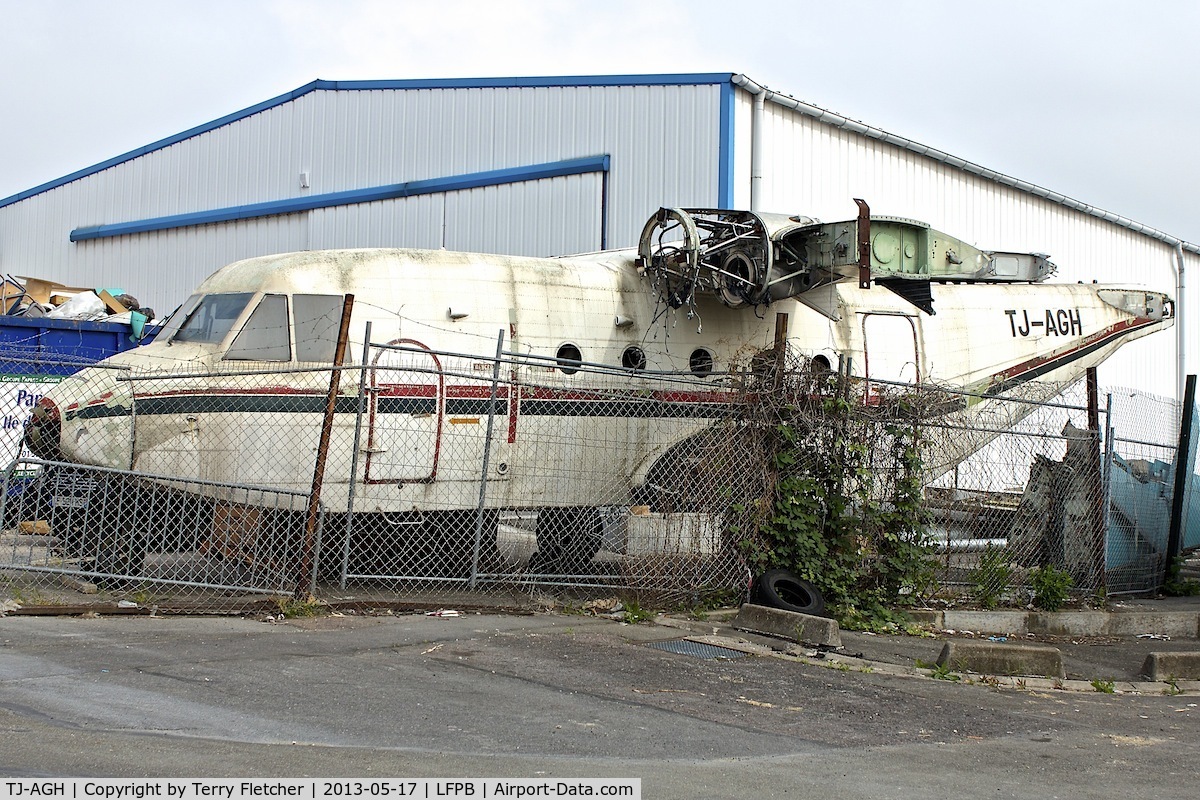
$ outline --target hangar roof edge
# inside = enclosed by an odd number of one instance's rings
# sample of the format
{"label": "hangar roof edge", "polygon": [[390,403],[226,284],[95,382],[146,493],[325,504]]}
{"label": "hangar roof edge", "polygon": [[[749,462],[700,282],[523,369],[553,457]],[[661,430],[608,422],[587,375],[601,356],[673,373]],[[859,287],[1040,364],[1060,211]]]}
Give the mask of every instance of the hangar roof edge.
{"label": "hangar roof edge", "polygon": [[[793,109],[838,127],[843,127],[918,153],[998,182],[1025,190],[1059,204],[1173,245],[1195,254],[1200,254],[1200,246],[1146,225],[1010,177],[908,139],[841,116],[762,86],[740,73],[699,73],[422,79],[390,79],[335,81],[318,79],[291,91],[63,176],[0,200],[0,209],[229,124],[284,104],[315,91],[359,91],[481,88],[521,88],[716,85],[741,88],[754,94],[763,92],[770,101]],[[723,187],[722,199],[728,194],[728,187]]]}
{"label": "hangar roof edge", "polygon": [[287,103],[315,91],[349,91],[492,88],[612,87],[627,86],[720,85],[730,83],[734,73],[699,73],[575,76],[512,77],[332,81],[317,79],[294,90],[151,143],[5,198],[0,198],[0,209],[137,158]]}

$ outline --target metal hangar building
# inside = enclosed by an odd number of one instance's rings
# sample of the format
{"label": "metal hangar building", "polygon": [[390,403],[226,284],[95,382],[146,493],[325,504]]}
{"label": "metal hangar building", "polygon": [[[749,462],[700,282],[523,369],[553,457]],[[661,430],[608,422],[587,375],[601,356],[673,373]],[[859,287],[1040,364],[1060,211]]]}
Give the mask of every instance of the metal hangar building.
{"label": "metal hangar building", "polygon": [[830,221],[855,217],[854,197],[867,199],[873,214],[913,218],[986,249],[1048,253],[1060,269],[1056,280],[1137,283],[1176,296],[1179,315],[1174,337],[1150,337],[1127,346],[1104,367],[1104,380],[1178,397],[1184,372],[1196,372],[1195,354],[1186,351],[1185,309],[1196,308],[1197,291],[1183,292],[1185,270],[1200,265],[1200,248],[1168,233],[775,92],[737,73],[427,80],[317,81],[253,106],[0,200],[0,271],[77,285],[125,287],[144,303],[165,311],[183,301],[204,277],[230,261],[267,253],[343,247],[412,247],[548,256],[635,245],[645,220],[661,206],[735,208],[809,215]]}

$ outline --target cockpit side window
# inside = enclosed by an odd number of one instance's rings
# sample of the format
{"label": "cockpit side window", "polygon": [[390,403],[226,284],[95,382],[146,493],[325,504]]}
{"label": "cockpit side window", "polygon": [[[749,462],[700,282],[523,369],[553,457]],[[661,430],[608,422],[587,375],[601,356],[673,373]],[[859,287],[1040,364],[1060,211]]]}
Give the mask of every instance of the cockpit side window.
{"label": "cockpit side window", "polygon": [[229,294],[212,294],[201,297],[196,305],[183,319],[178,330],[169,341],[217,344],[222,342],[253,296],[253,293],[231,293]]}
{"label": "cockpit side window", "polygon": [[265,295],[251,314],[225,354],[224,358],[230,360],[291,361],[291,352],[286,295]]}
{"label": "cockpit side window", "polygon": [[310,295],[298,294],[293,296],[293,309],[295,321],[295,332],[297,360],[301,362],[331,363],[335,355],[343,301],[342,296],[332,295]]}
{"label": "cockpit side window", "polygon": [[169,341],[193,312],[203,297],[202,295],[191,295],[186,301],[175,309],[163,324],[162,329],[156,338],[162,341]]}

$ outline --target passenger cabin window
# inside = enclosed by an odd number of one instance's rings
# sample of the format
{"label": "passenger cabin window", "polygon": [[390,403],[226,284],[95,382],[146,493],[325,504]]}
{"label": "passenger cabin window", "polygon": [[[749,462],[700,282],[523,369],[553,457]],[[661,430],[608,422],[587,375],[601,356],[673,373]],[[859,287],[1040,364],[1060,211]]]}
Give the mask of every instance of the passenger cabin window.
{"label": "passenger cabin window", "polygon": [[228,294],[214,294],[201,297],[194,307],[183,320],[171,341],[216,344],[222,342],[253,296],[253,293],[232,293]]}
{"label": "passenger cabin window", "polygon": [[712,353],[703,348],[697,348],[690,354],[689,361],[689,367],[692,373],[699,377],[707,377],[712,374],[714,365],[713,357]]}
{"label": "passenger cabin window", "polygon": [[557,351],[556,356],[558,367],[565,375],[572,375],[578,372],[582,363],[582,355],[580,350],[575,344],[567,343],[560,346]]}
{"label": "passenger cabin window", "polygon": [[341,317],[343,297],[336,295],[299,295],[293,295],[293,311],[295,323],[296,355],[299,362],[311,362],[330,363],[334,360]]}
{"label": "passenger cabin window", "polygon": [[291,354],[286,295],[265,295],[254,310],[224,356],[228,360],[283,361],[291,361]]}

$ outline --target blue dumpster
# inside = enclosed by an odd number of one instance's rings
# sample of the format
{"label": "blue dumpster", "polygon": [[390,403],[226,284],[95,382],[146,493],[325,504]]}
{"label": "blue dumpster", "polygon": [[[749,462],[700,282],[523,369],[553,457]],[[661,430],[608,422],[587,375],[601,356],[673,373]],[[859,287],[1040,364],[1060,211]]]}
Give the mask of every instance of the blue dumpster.
{"label": "blue dumpster", "polygon": [[51,318],[30,318],[0,315],[0,463],[1,469],[23,453],[21,444],[25,425],[45,386],[59,382],[64,377],[108,357],[151,341],[158,328],[147,328],[141,341],[131,338],[131,325],[124,323]]}

